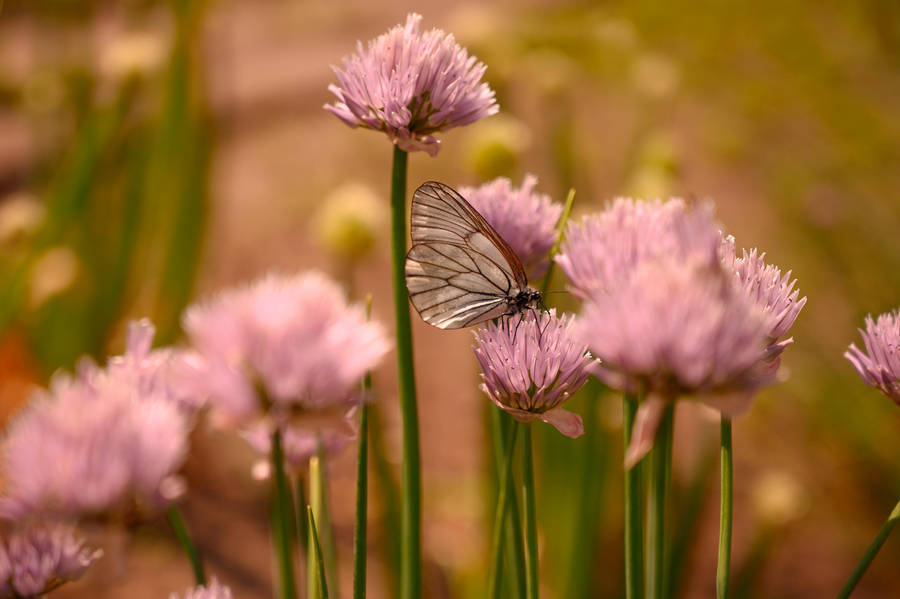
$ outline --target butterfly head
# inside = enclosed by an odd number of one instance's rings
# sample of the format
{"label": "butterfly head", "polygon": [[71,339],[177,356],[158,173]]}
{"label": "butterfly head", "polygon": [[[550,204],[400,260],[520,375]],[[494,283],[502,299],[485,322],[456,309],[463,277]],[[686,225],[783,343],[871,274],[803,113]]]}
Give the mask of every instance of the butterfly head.
{"label": "butterfly head", "polygon": [[539,308],[543,306],[543,297],[541,292],[531,287],[527,287],[509,300],[510,313],[517,313],[529,308]]}

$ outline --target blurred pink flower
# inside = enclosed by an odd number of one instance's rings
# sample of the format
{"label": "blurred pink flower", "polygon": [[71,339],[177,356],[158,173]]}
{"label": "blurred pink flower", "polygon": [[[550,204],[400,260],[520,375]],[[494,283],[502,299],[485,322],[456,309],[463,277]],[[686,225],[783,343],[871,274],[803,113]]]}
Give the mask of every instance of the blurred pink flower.
{"label": "blurred pink flower", "polygon": [[[220,583],[214,578],[206,585],[201,585],[189,590],[183,595],[183,599],[233,599],[233,595],[230,588]],[[169,599],[181,599],[178,594],[172,593]]]}
{"label": "blurred pink flower", "polygon": [[755,390],[773,380],[775,372],[763,366],[767,340],[765,333],[771,325],[764,311],[750,300],[719,265],[699,260],[686,263],[660,259],[639,265],[632,276],[619,284],[613,292],[592,294],[577,324],[576,334],[601,361],[592,371],[611,387],[634,393],[647,393],[637,412],[631,444],[626,452],[625,467],[632,467],[649,451],[666,404],[683,395],[694,395],[731,418],[748,409]]}
{"label": "blurred pink flower", "polygon": [[752,368],[764,353],[766,344],[765,331],[769,325],[765,315],[718,266],[699,261],[685,263],[661,259],[639,265],[632,276],[620,282],[612,293],[595,293],[586,304],[577,325],[577,335],[602,362],[593,371],[610,386],[632,392],[642,389],[674,399],[681,395],[706,395],[758,387],[763,381],[757,379]]}
{"label": "blurred pink flower", "polygon": [[157,508],[174,498],[181,489],[176,473],[186,457],[190,418],[162,392],[143,392],[126,380],[101,375],[88,382],[59,375],[51,382],[51,390],[38,392],[10,424],[4,443],[2,509],[7,516],[15,518],[31,513],[49,513],[79,516],[131,510],[135,508]]}
{"label": "blurred pink flower", "polygon": [[339,83],[328,88],[337,98],[337,102],[323,106],[351,127],[362,127],[386,133],[393,143],[406,151],[425,151],[433,156],[437,154],[440,142],[432,134],[455,127],[469,124],[498,111],[494,92],[482,80],[486,67],[455,42],[454,37],[438,29],[433,29],[423,34],[419,32],[421,15],[409,14],[405,25],[398,25],[369,43],[367,48],[358,41],[356,54],[343,58],[343,68],[332,67]]}
{"label": "blurred pink flower", "polygon": [[380,324],[367,321],[362,307],[349,305],[338,285],[320,273],[310,272],[289,276],[269,275],[247,286],[226,291],[209,301],[191,306],[184,315],[184,327],[195,349],[181,356],[179,383],[187,394],[208,398],[215,417],[224,422],[248,424],[270,413],[279,421],[294,414],[303,414],[313,410],[342,410],[359,402],[359,384],[365,373],[376,366],[391,346]]}
{"label": "blurred pink flower", "polygon": [[555,260],[567,275],[573,293],[584,299],[596,292],[611,291],[624,280],[630,277],[640,263],[665,258],[677,261],[700,260],[711,264],[717,260],[721,228],[714,218],[712,205],[706,203],[691,210],[681,199],[648,201],[618,198],[601,213],[585,217],[578,223],[570,223],[566,230],[565,239]]}
{"label": "blurred pink flower", "polygon": [[[302,471],[307,468],[310,458],[317,454],[321,445],[322,452],[326,455],[336,454],[352,443],[357,438],[353,419],[358,412],[354,408],[342,415],[335,414],[321,419],[310,419],[301,426],[294,423],[282,427],[282,445],[286,462],[293,471]],[[255,464],[253,470],[255,478],[264,479],[269,477],[271,463],[268,459],[271,449],[271,430],[262,423],[245,428],[240,434],[254,450],[267,457]]]}
{"label": "blurred pink flower", "polygon": [[585,345],[574,340],[570,334],[572,320],[570,316],[557,317],[554,309],[544,313],[530,311],[481,326],[474,332],[476,341],[475,354],[483,372],[481,388],[496,405],[520,421],[529,422],[538,419],[551,424],[566,436],[576,437],[584,433],[582,421],[578,415],[559,407],[583,385],[588,376],[587,368],[594,362]]}
{"label": "blurred pink flower", "polygon": [[103,555],[100,550],[92,551],[84,548],[82,540],[75,538],[74,531],[71,527],[53,523],[25,524],[3,534],[0,540],[0,597],[23,599],[42,597],[47,593],[65,583],[80,578],[94,560]]}
{"label": "blurred pink flower", "polygon": [[870,314],[865,320],[866,330],[859,329],[864,342],[865,351],[860,350],[855,344],[851,344],[844,355],[856,369],[859,375],[866,384],[876,388],[900,405],[900,309],[893,312],[880,315],[875,321]]}
{"label": "blurred pink flower", "polygon": [[520,188],[516,190],[508,178],[499,178],[478,187],[460,187],[459,192],[473,206],[510,246],[523,264],[531,279],[539,278],[545,273],[548,263],[548,254],[556,239],[556,224],[562,213],[563,205],[552,202],[549,195],[536,193],[537,178],[529,174],[525,178]]}
{"label": "blurred pink flower", "polygon": [[185,394],[174,377],[174,367],[180,359],[180,352],[172,348],[151,349],[155,328],[150,319],[145,318],[129,322],[126,341],[126,352],[122,355],[109,358],[104,370],[98,370],[88,359],[83,359],[79,365],[79,376],[89,384],[99,376],[117,380],[122,384],[133,387],[140,395],[166,397],[171,401],[186,409],[193,411],[201,406],[196,399]]}

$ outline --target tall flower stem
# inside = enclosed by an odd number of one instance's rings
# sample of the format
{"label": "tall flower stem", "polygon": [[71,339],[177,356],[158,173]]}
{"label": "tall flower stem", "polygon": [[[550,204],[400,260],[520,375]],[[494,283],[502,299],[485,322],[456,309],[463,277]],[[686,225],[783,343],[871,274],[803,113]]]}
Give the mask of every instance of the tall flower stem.
{"label": "tall flower stem", "polygon": [[511,468],[505,480],[499,477],[503,472],[505,461],[505,450],[508,438],[516,421],[509,414],[497,409],[492,405],[488,405],[491,415],[495,462],[498,479],[498,490],[500,485],[506,486],[506,496],[508,515],[505,525],[505,544],[506,564],[510,567],[509,580],[513,582],[515,588],[514,597],[525,597],[525,561],[521,521]]}
{"label": "tall flower stem", "polygon": [[194,574],[195,580],[197,585],[205,585],[206,579],[204,568],[199,552],[188,531],[180,512],[176,506],[172,505],[167,512],[167,517],[175,535],[183,547],[191,564]]}
{"label": "tall flower stem", "polygon": [[419,439],[409,302],[405,282],[405,266],[407,227],[406,192],[408,153],[394,145],[391,188],[392,234],[392,278],[394,295],[398,368],[398,386],[403,434],[402,451],[402,499],[401,578],[401,599],[417,599],[421,592],[421,512],[420,502],[421,492]]}
{"label": "tall flower stem", "polygon": [[[367,479],[368,456],[367,450],[368,438],[368,405],[362,404],[360,412],[360,417],[358,447],[356,515],[353,550],[354,558],[353,599],[364,599],[366,595],[367,511]],[[370,376],[366,375],[363,389],[370,388]]]}
{"label": "tall flower stem", "polygon": [[522,451],[523,491],[524,526],[526,566],[526,599],[539,599],[538,566],[537,529],[535,499],[535,491],[532,450],[531,431],[530,423],[523,427]]}
{"label": "tall flower stem", "polygon": [[898,502],[890,514],[887,520],[878,533],[875,538],[866,551],[842,589],[837,596],[837,599],[845,599],[849,597],[890,534],[892,530],[900,521],[900,502]]}
{"label": "tall flower stem", "polygon": [[667,527],[666,516],[667,498],[671,480],[672,444],[674,417],[674,403],[670,403],[665,409],[656,437],[650,459],[650,477],[647,498],[646,527],[646,541],[645,586],[647,599],[664,599],[666,586],[665,577]]}
{"label": "tall flower stem", "polygon": [[278,563],[279,577],[279,596],[283,599],[294,599],[296,595],[296,585],[294,575],[293,551],[292,542],[294,524],[292,498],[284,467],[284,457],[280,430],[276,429],[272,436],[272,472],[273,492],[272,519],[273,535]]}
{"label": "tall flower stem", "polygon": [[727,599],[729,595],[730,567],[732,532],[733,482],[732,437],[732,424],[730,419],[722,416],[720,428],[721,457],[720,494],[720,528],[716,585],[716,599]]}
{"label": "tall flower stem", "polygon": [[[624,473],[624,559],[626,599],[643,599],[641,570],[643,548],[642,548],[641,501],[642,496],[641,487],[642,464],[638,463]],[[633,395],[625,394],[623,400],[624,426],[624,448],[626,452],[631,442],[635,417],[638,407],[638,399]]]}
{"label": "tall flower stem", "polygon": [[[501,578],[500,576],[502,552],[502,539],[507,510],[507,497],[509,485],[501,484],[499,486],[493,529],[491,551],[491,567],[489,577],[489,599],[499,599]],[[507,480],[511,474],[511,468],[518,429],[518,422],[514,422],[508,433],[503,460],[503,466],[499,481]]]}

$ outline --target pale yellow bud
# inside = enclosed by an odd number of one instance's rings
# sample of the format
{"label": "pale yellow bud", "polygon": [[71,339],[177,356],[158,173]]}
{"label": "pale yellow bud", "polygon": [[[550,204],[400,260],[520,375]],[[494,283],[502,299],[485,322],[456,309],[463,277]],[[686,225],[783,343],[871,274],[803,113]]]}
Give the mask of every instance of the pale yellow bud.
{"label": "pale yellow bud", "polygon": [[753,504],[760,520],[770,526],[783,526],[801,517],[808,511],[810,502],[807,494],[796,478],[787,473],[780,471],[770,471],[763,474],[756,480],[752,493]]}
{"label": "pale yellow bud", "polygon": [[350,182],[339,187],[327,196],[313,223],[318,240],[327,250],[344,259],[357,260],[369,253],[386,225],[387,217],[386,199],[382,199],[369,187],[360,183]]}
{"label": "pale yellow bud", "polygon": [[32,196],[23,193],[12,196],[0,201],[0,246],[7,246],[15,244],[29,237],[35,233],[43,220],[45,213],[44,205]]}
{"label": "pale yellow bud", "polygon": [[515,168],[521,156],[531,143],[531,135],[529,129],[517,118],[499,114],[472,127],[466,145],[466,161],[471,170],[481,179],[490,180],[500,176],[509,176]]}
{"label": "pale yellow bud", "polygon": [[33,309],[38,307],[51,297],[68,289],[75,281],[77,277],[79,266],[78,258],[70,248],[65,246],[57,246],[46,251],[32,264],[29,274],[29,304]]}

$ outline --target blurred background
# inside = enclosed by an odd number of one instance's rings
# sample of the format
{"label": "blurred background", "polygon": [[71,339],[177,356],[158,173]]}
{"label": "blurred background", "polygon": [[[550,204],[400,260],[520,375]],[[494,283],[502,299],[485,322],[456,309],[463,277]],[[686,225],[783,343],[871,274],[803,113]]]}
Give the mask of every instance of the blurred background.
{"label": "blurred background", "polygon": [[[539,189],[561,202],[569,187],[577,188],[576,217],[618,196],[710,198],[738,246],[763,248],[769,261],[792,270],[809,301],[792,331],[796,343],[784,354],[786,381],[761,393],[750,414],[735,422],[735,598],[817,598],[834,596],[900,495],[900,411],[888,400],[864,385],[841,355],[865,317],[900,305],[900,4],[873,0],[831,4],[792,0],[765,0],[745,5],[721,2],[436,2],[289,0],[121,0],[7,0],[0,13],[0,413],[5,420],[58,368],[71,370],[82,353],[100,358],[123,350],[124,324],[132,317],[151,316],[162,345],[180,340],[179,315],[189,301],[272,270],[323,269],[342,280],[356,299],[372,292],[376,318],[391,323],[387,218],[391,147],[381,134],[351,130],[325,111],[333,63],[417,10],[426,26],[445,29],[488,65],[487,79],[497,92],[502,114],[446,134],[440,156],[411,155],[410,190],[428,178],[468,186],[506,175],[518,186],[527,171],[539,175]],[[493,505],[486,400],[479,392],[470,331],[438,332],[414,318],[424,469],[424,539],[427,597],[482,597]],[[619,398],[591,384],[573,401],[589,432],[575,442],[541,427],[538,492],[543,596],[550,598],[619,597],[621,590],[621,419]],[[212,571],[242,598],[271,597],[266,487],[249,477],[254,456],[241,440],[201,425],[194,435],[184,512]],[[669,583],[680,598],[713,596],[718,517],[718,422],[697,406],[679,406],[675,446],[674,533]],[[191,570],[163,522],[135,529],[91,532],[107,554],[82,580],[59,591],[57,597],[162,597],[190,586]],[[372,478],[370,588],[372,598],[394,596],[397,540],[392,533],[400,436],[392,359],[374,380],[380,409]],[[349,592],[355,455],[349,450],[329,463],[337,570],[343,596]],[[900,535],[890,538],[853,597],[900,597]],[[573,299],[557,295],[558,306],[576,311]]]}

